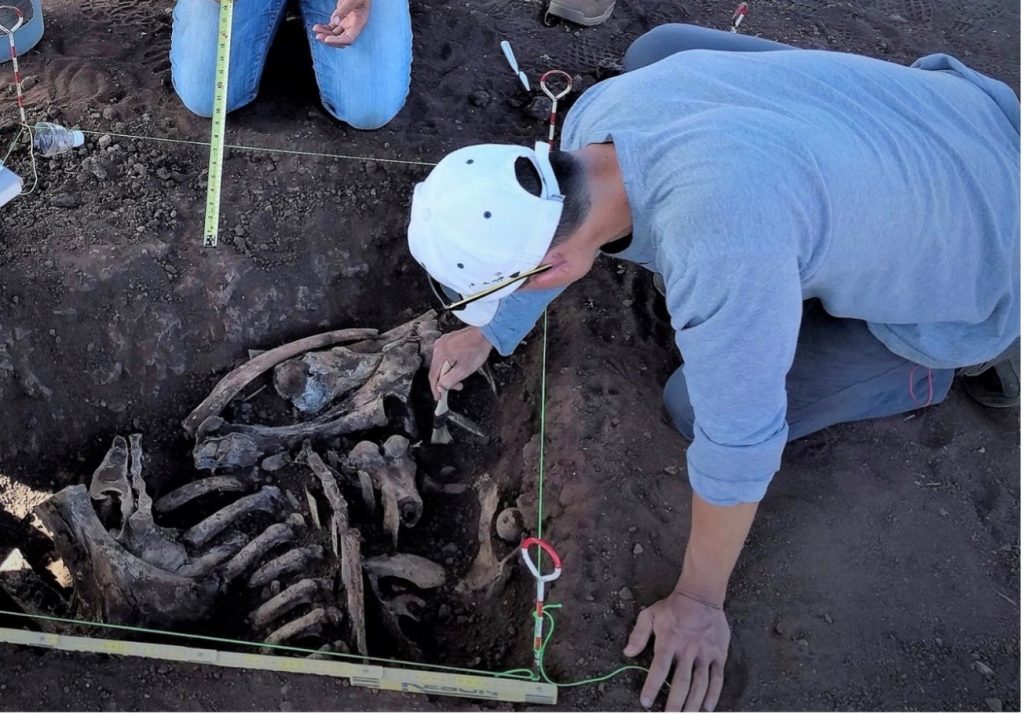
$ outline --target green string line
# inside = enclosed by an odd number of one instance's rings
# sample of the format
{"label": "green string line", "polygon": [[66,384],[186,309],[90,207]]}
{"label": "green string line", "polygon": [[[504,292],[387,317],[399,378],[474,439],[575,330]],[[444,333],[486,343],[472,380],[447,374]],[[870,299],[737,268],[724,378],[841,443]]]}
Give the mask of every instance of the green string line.
{"label": "green string line", "polygon": [[[421,166],[436,166],[435,162],[429,162],[376,157],[314,152],[266,147],[226,144],[225,148],[288,154],[302,156],[379,162]],[[201,146],[210,146],[210,141],[188,140],[156,137],[118,133],[106,131],[82,130],[84,134],[97,135],[109,135],[113,137]]]}
{"label": "green string line", "polygon": [[532,678],[533,673],[529,669],[521,668],[498,672],[444,665],[434,665],[410,661],[315,650],[301,647],[277,644],[257,643],[243,640],[149,628],[105,623],[43,615],[32,615],[4,610],[0,610],[0,614],[35,620],[42,620],[96,628],[104,628],[148,634],[200,640],[210,642],[258,648],[264,648],[306,654],[326,655],[343,659],[372,661],[386,664],[412,666],[419,669],[426,668],[461,673],[523,680]]}
{"label": "green string line", "polygon": [[[533,672],[532,680],[543,680],[550,684],[560,688],[569,688],[600,683],[632,670],[650,672],[642,666],[628,665],[622,666],[604,675],[579,680],[567,683],[559,683],[551,679],[544,668],[544,661],[548,645],[553,636],[556,622],[552,611],[562,608],[562,604],[549,604],[542,607],[543,616],[549,627],[539,649],[535,654],[535,664],[539,672]],[[537,492],[538,491],[537,537],[542,539],[543,509],[543,492],[545,473],[546,392],[548,329],[548,314],[546,308],[543,315],[542,340],[541,395],[539,435],[540,443]],[[540,569],[543,550],[537,546],[537,564]],[[534,621],[541,617],[532,611]]]}

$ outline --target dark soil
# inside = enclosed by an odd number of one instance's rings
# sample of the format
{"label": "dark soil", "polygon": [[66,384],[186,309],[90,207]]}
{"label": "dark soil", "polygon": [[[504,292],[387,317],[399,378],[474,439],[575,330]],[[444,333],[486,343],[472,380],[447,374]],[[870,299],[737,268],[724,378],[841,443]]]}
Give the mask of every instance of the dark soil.
{"label": "dark soil", "polygon": [[[329,158],[235,149],[226,156],[220,246],[201,248],[207,148],[114,135],[206,141],[210,122],[190,115],[172,93],[169,75],[170,1],[50,0],[45,39],[21,60],[30,122],[47,118],[91,131],[80,152],[40,162],[38,190],[3,207],[0,248],[0,559],[13,546],[40,560],[50,549],[27,512],[55,489],[87,480],[115,434],[142,431],[161,489],[180,481],[190,448],[179,422],[250,349],[267,348],[332,327],[392,327],[431,307],[430,291],[406,249],[404,235],[411,187],[429,167],[386,160],[431,162],[465,144],[492,141],[528,143],[544,135],[546,110],[520,88],[497,48],[507,38],[532,80],[549,67],[571,72],[580,90],[618,71],[627,44],[647,29],[670,20],[726,28],[735,2],[621,0],[611,19],[599,28],[544,27],[539,0],[482,0],[467,4],[412,0],[415,56],[411,94],[400,116],[379,132],[359,132],[335,123],[319,106],[300,25],[286,21],[271,54],[259,99],[229,117],[229,143],[359,157]],[[912,415],[832,428],[790,445],[735,572],[727,605],[733,636],[722,709],[1020,710],[1020,412],[983,410],[956,387],[947,402]],[[639,609],[664,595],[675,581],[690,519],[684,443],[660,412],[660,386],[679,360],[649,275],[608,260],[558,302],[551,314],[544,530],[566,563],[550,597],[564,604],[548,659],[549,674],[564,682],[607,672],[622,663],[621,649]],[[3,647],[0,707],[6,710],[468,709],[470,702],[375,693],[326,679]],[[946,51],[1016,87],[1019,82],[1019,7],[1002,1],[902,0],[756,0],[741,30],[797,45],[857,52],[906,64],[930,52]],[[540,345],[536,331],[514,358],[495,361],[499,398],[481,385],[452,399],[496,435],[488,448],[430,453],[423,462],[427,477],[454,465],[452,480],[469,483],[484,469],[500,483],[504,505],[518,501],[533,515],[537,471]],[[504,593],[427,626],[428,661],[491,667],[528,665],[530,584],[518,573]],[[467,495],[457,507],[432,497],[424,544],[453,545],[440,559],[453,574],[464,572],[475,550],[476,509]],[[640,675],[629,674],[598,685],[560,691],[565,709],[637,709]],[[9,72],[2,69],[0,139],[6,148],[17,121]],[[21,176],[31,175],[21,151],[9,163]]]}

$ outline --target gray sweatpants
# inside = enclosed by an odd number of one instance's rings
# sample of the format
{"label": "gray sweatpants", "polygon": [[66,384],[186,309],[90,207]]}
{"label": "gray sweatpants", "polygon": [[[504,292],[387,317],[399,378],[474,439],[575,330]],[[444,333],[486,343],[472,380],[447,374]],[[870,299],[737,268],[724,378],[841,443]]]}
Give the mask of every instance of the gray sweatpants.
{"label": "gray sweatpants", "polygon": [[[805,302],[794,362],[787,377],[789,439],[794,440],[835,424],[898,414],[943,401],[949,392],[955,371],[925,368],[893,353],[872,335],[863,321],[836,318],[828,314],[817,299]],[[627,72],[681,51],[700,49],[743,52],[793,50],[791,46],[756,37],[681,24],[659,26],[637,39],[626,52],[624,66]],[[664,401],[676,427],[686,437],[693,438],[694,414],[681,366],[671,376],[664,389]]]}

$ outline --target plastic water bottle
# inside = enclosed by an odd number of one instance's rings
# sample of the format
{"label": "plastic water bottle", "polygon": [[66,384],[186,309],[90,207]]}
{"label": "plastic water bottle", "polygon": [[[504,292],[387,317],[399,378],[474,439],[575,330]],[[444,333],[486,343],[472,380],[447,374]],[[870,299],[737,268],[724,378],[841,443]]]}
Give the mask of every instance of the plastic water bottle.
{"label": "plastic water bottle", "polygon": [[72,148],[80,146],[84,143],[84,135],[82,131],[66,129],[62,126],[48,122],[39,122],[33,129],[33,142],[35,151],[44,157],[52,157],[63,153]]}
{"label": "plastic water bottle", "polygon": [[8,169],[2,164],[0,164],[0,206],[2,206],[18,196],[22,191],[23,186],[22,181],[18,176]]}

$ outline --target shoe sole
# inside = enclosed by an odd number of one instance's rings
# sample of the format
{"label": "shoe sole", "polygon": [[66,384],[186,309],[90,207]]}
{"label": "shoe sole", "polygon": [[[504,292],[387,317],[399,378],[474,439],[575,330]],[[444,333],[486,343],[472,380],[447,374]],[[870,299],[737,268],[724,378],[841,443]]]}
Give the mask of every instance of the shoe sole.
{"label": "shoe sole", "polygon": [[581,11],[566,7],[562,5],[556,0],[551,0],[547,13],[556,16],[574,23],[580,25],[589,27],[599,25],[609,18],[614,8],[614,2],[605,13],[598,17],[588,17]]}

